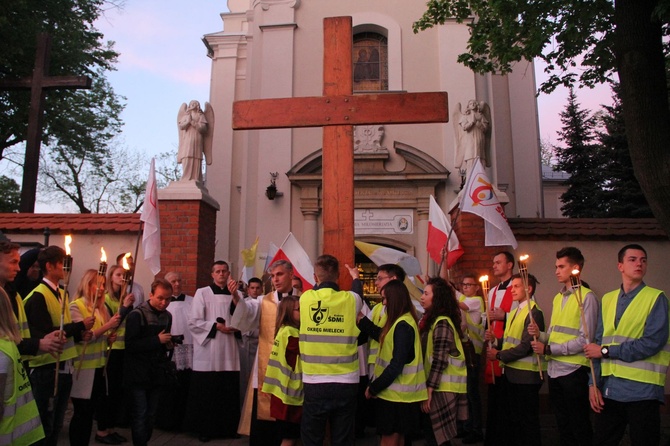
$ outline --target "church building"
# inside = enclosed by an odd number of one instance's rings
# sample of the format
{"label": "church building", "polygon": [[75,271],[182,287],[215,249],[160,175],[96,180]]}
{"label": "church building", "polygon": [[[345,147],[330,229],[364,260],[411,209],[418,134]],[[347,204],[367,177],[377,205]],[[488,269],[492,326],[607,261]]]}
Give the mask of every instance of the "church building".
{"label": "church building", "polygon": [[[238,100],[319,96],[323,95],[323,22],[326,17],[351,16],[353,28],[353,67],[354,93],[447,92],[450,122],[437,124],[371,125],[354,127],[355,239],[390,246],[417,256],[426,272],[429,197],[433,194],[446,214],[454,207],[463,180],[465,163],[458,162],[453,113],[466,108],[471,100],[486,106],[489,111],[489,139],[485,155],[488,175],[500,191],[508,217],[542,217],[543,211],[536,91],[533,62],[520,62],[508,76],[478,75],[457,62],[457,56],[465,50],[469,26],[451,21],[444,25],[414,34],[412,24],[422,16],[426,3],[395,0],[308,0],[227,0],[229,12],[222,13],[223,29],[206,34],[203,39],[212,60],[210,100],[216,117],[213,138],[213,164],[207,167],[205,187],[220,207],[217,219],[215,257],[239,265],[241,249],[248,248],[259,235],[259,256],[272,242],[278,246],[291,231],[313,260],[322,251],[322,128],[235,130],[231,128],[233,102]],[[266,194],[269,185],[276,184],[276,195]]]}

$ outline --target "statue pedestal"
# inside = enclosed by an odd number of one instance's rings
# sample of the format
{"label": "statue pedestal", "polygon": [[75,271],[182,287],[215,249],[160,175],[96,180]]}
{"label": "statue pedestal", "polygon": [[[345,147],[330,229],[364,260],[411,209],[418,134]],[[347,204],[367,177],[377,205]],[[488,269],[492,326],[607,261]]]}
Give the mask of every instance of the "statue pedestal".
{"label": "statue pedestal", "polygon": [[168,187],[158,191],[158,202],[161,224],[161,242],[162,246],[161,259],[162,271],[166,273],[172,271],[181,273],[183,290],[186,294],[193,295],[196,289],[211,283],[210,267],[214,260],[215,250],[216,219],[217,213],[220,208],[218,202],[210,196],[207,190],[201,183],[194,181],[171,182]]}

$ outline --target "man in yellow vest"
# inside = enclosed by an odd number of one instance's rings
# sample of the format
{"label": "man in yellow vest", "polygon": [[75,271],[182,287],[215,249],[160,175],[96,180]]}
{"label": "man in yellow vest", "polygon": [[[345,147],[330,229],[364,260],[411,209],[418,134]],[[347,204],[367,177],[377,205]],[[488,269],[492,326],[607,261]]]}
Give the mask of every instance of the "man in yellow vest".
{"label": "man in yellow vest", "polygon": [[[94,317],[90,316],[79,322],[73,323],[67,307],[64,313],[64,334],[66,341],[62,354],[60,354],[58,388],[54,398],[54,389],[56,358],[49,354],[39,355],[30,361],[31,368],[30,379],[45,434],[44,445],[55,446],[63,423],[72,385],[73,358],[77,357],[75,342],[91,337],[90,330],[94,323]],[[38,260],[44,275],[42,282],[24,299],[25,309],[31,335],[40,338],[60,328],[62,300],[67,298],[64,291],[58,284],[64,277],[63,263],[66,251],[57,246],[49,246],[39,253]]]}
{"label": "man in yellow vest", "polygon": [[503,370],[500,379],[496,378],[496,385],[502,385],[507,409],[504,414],[506,429],[496,438],[489,439],[487,434],[487,440],[499,445],[537,445],[541,444],[539,413],[539,391],[543,381],[539,374],[540,366],[537,355],[533,353],[531,343],[533,339],[527,330],[531,317],[543,331],[544,319],[541,311],[530,297],[534,293],[537,282],[534,276],[528,275],[528,290],[525,290],[523,281],[519,274],[514,274],[511,279],[510,287],[512,296],[518,307],[510,312],[506,323],[503,338],[494,339],[490,331],[486,331],[486,341],[494,340],[499,348],[488,347],[486,359],[502,361]]}
{"label": "man in yellow vest", "polygon": [[562,287],[559,293],[554,297],[551,324],[546,333],[541,333],[536,324],[531,323],[527,329],[532,336],[539,336],[539,340],[532,343],[534,352],[548,356],[548,385],[551,405],[556,419],[562,445],[591,445],[593,437],[588,400],[589,363],[583,352],[583,348],[588,342],[582,322],[578,296],[583,299],[584,319],[587,331],[591,337],[595,332],[599,308],[597,297],[589,288],[583,286],[579,292],[571,286],[572,271],[576,269],[582,271],[584,264],[584,257],[577,247],[564,247],[556,253],[555,274]]}
{"label": "man in yellow vest", "polygon": [[600,359],[599,368],[596,360],[596,373],[601,372],[596,386],[591,386],[589,390],[590,405],[596,413],[594,436],[594,445],[619,444],[627,425],[632,445],[658,445],[660,440],[660,423],[659,404],[664,403],[664,388],[667,370],[670,359],[670,349],[668,345],[669,324],[668,301],[663,291],[647,286],[643,280],[647,270],[647,253],[641,245],[630,244],[623,247],[618,254],[618,268],[622,278],[621,288],[603,295],[601,316],[598,321],[594,342],[585,346],[584,351],[587,358]]}
{"label": "man in yellow vest", "polygon": [[302,294],[300,300],[300,350],[303,369],[304,395],[303,416],[301,426],[301,438],[305,446],[321,446],[325,437],[326,423],[330,420],[331,446],[354,445],[354,421],[359,380],[358,341],[359,330],[356,324],[356,319],[363,306],[362,299],[355,293],[348,291],[340,291],[337,282],[339,275],[339,261],[331,255],[321,255],[315,263],[314,270],[318,285]]}

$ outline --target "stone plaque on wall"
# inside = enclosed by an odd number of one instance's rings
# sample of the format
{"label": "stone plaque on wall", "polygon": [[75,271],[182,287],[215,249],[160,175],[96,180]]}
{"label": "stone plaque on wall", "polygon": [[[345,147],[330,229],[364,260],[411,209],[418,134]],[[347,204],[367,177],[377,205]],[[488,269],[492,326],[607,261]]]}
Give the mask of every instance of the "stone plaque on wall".
{"label": "stone plaque on wall", "polygon": [[413,209],[355,209],[354,214],[354,219],[355,235],[403,234],[413,234]]}

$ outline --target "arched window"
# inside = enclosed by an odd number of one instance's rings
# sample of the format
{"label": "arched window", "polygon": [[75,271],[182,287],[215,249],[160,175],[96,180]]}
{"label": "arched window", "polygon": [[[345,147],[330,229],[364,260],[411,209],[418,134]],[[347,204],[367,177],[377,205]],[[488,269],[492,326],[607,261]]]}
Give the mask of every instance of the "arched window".
{"label": "arched window", "polygon": [[380,34],[372,32],[364,32],[353,35],[353,67],[354,91],[383,91],[388,90],[388,51],[387,38]]}

